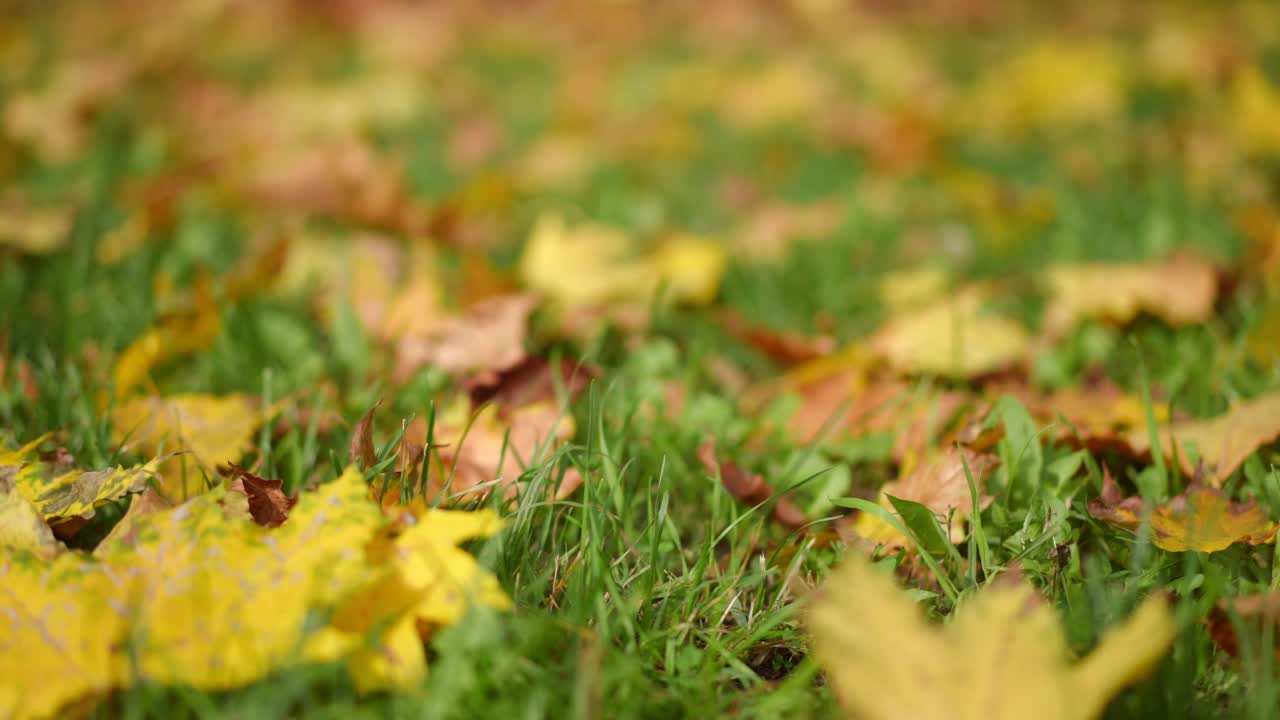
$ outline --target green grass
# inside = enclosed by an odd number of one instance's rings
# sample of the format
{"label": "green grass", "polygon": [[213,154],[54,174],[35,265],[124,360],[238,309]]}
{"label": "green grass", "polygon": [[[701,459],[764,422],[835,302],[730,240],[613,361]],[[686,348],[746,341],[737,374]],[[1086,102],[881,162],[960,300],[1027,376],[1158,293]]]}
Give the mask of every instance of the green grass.
{"label": "green grass", "polygon": [[[796,487],[802,507],[873,489],[895,475],[882,446],[798,448],[770,427],[770,414],[745,412],[707,366],[724,355],[758,379],[779,372],[768,359],[724,331],[717,313],[725,306],[766,327],[812,332],[823,315],[843,342],[867,334],[885,318],[876,290],[885,272],[904,266],[904,240],[914,231],[949,228],[969,237],[967,255],[953,264],[962,278],[1004,282],[1006,309],[1034,326],[1044,302],[1027,278],[1054,262],[1149,259],[1188,245],[1225,263],[1239,263],[1245,252],[1226,197],[1190,190],[1176,171],[1098,138],[1070,139],[1104,158],[1102,179],[1082,184],[1061,168],[1053,151],[1067,139],[1031,136],[994,147],[956,141],[947,152],[1021,190],[1040,189],[1057,210],[1045,223],[1016,229],[1008,243],[987,243],[976,223],[956,208],[921,203],[921,213],[886,217],[864,201],[871,175],[859,153],[822,147],[800,128],[752,133],[700,118],[694,152],[671,160],[608,156],[578,188],[527,192],[500,212],[506,246],[493,250],[494,263],[509,268],[538,213],[549,208],[648,234],[676,225],[715,236],[731,231],[736,219],[715,200],[715,182],[730,175],[750,175],[763,195],[794,201],[835,196],[844,208],[835,232],[797,247],[777,266],[731,261],[716,308],[661,310],[650,333],[634,346],[612,333],[578,345],[557,341],[542,346],[604,368],[573,406],[577,437],[525,472],[533,487],[515,507],[499,508],[509,523],[500,536],[471,546],[515,601],[513,613],[478,610],[429,638],[430,674],[410,691],[358,696],[341,666],[287,670],[242,689],[219,694],[143,683],[86,705],[90,717],[163,718],[334,717],[836,717],[838,710],[809,651],[800,616],[808,590],[819,583],[844,549],[816,543],[817,530],[844,511],[824,509],[808,533],[789,533],[769,520],[767,508],[743,508],[696,461],[696,448],[709,435],[735,459],[766,474],[776,488]],[[995,499],[967,543],[934,557],[940,587],[921,606],[938,618],[987,581],[987,571],[1017,564],[1058,609],[1073,651],[1085,653],[1146,594],[1166,589],[1174,596],[1180,631],[1173,649],[1153,675],[1112,702],[1106,718],[1273,718],[1280,696],[1269,653],[1257,650],[1231,662],[1216,649],[1200,621],[1220,598],[1280,587],[1272,548],[1233,547],[1217,554],[1172,554],[1090,517],[1085,504],[1101,487],[1101,461],[1117,463],[1140,488],[1173,495],[1186,484],[1169,462],[1145,467],[1059,445],[1010,398],[994,412],[1005,428]],[[126,95],[101,112],[86,150],[70,164],[47,164],[6,144],[6,162],[22,169],[12,182],[36,198],[81,198],[68,247],[44,258],[0,251],[0,354],[32,369],[33,399],[11,369],[0,392],[0,438],[29,439],[51,429],[82,465],[124,462],[98,398],[109,387],[110,360],[162,314],[150,288],[160,272],[187,284],[203,269],[226,273],[269,221],[220,199],[196,194],[180,202],[174,224],[116,266],[97,263],[93,249],[123,217],[123,188],[132,180],[164,172],[167,149],[150,134],[145,112]],[[346,307],[325,325],[300,301],[268,294],[223,303],[223,328],[209,351],[163,367],[154,376],[162,391],[251,393],[336,413],[352,425],[379,396],[385,400],[378,437],[386,445],[404,418],[432,415],[431,399],[447,394],[448,378],[427,369],[400,389],[375,376],[375,348]],[[1213,323],[1174,331],[1147,317],[1125,330],[1091,322],[1033,361],[1031,377],[1044,388],[1070,386],[1096,365],[1127,390],[1159,387],[1171,407],[1207,416],[1280,384],[1280,362],[1262,366],[1246,358],[1242,344],[1271,302],[1253,291],[1227,297]],[[557,79],[554,63],[476,48],[457,61],[509,114],[502,118],[517,149],[556,122],[537,98]],[[299,423],[293,406],[284,412],[293,429],[277,435],[268,424],[244,464],[297,488],[345,461],[351,429]],[[385,128],[377,140],[403,152],[410,187],[421,200],[439,201],[469,187],[440,156],[448,114],[435,107],[407,127]],[[1229,484],[1264,501],[1274,518],[1280,505],[1274,448],[1263,448]],[[572,466],[590,479],[570,500],[549,503],[540,492]],[[627,66],[636,84],[686,48],[663,48]],[[680,414],[648,413],[670,382],[683,383],[688,400]],[[126,503],[105,507],[79,542],[89,546],[122,515]],[[902,181],[908,198],[926,198],[941,192],[928,176]],[[234,58],[219,73],[255,75],[257,58]],[[1159,96],[1133,114],[1160,113]]]}

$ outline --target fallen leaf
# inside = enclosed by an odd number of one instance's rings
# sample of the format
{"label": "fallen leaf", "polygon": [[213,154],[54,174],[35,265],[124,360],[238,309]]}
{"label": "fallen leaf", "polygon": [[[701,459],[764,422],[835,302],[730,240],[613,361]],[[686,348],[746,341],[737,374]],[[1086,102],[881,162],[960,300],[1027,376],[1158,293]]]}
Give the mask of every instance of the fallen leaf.
{"label": "fallen leaf", "polygon": [[537,303],[530,295],[511,295],[481,301],[470,307],[460,316],[445,319],[428,332],[406,335],[397,341],[394,380],[402,383],[421,367],[432,366],[455,375],[501,372],[517,365],[526,355],[525,343],[528,317]]}
{"label": "fallen leaf", "polygon": [[499,372],[489,372],[476,375],[463,384],[473,406],[479,406],[492,401],[508,408],[555,400],[557,396],[557,386],[563,389],[568,398],[574,398],[586,388],[590,381],[598,376],[599,371],[591,366],[561,358],[551,362],[536,356],[527,356],[518,364]]}
{"label": "fallen leaf", "polygon": [[373,437],[373,427],[375,414],[382,401],[380,397],[366,413],[357,424],[353,430],[349,448],[348,459],[350,463],[357,465],[363,470],[367,470],[377,465],[377,452]]}
{"label": "fallen leaf", "polygon": [[1029,339],[1022,326],[1016,322],[982,310],[987,293],[980,288],[970,287],[947,299],[918,310],[893,316],[867,343],[871,351],[881,357],[897,372],[916,374],[921,373],[962,378],[974,377],[1012,366],[1024,359],[1029,347]]}
{"label": "fallen leaf", "polygon": [[891,578],[852,551],[823,587],[807,612],[814,652],[848,717],[869,720],[897,720],[901,718],[945,718],[995,720],[1037,717],[1059,720],[1086,720],[1099,717],[1114,693],[1151,672],[1171,645],[1177,629],[1162,597],[1151,597],[1125,622],[1106,633],[1095,650],[1080,662],[1070,663],[1067,643],[1054,610],[1027,584],[994,584],[981,589],[958,608],[951,622],[939,628],[928,624]]}
{"label": "fallen leaf", "polygon": [[557,215],[543,215],[537,222],[523,252],[520,265],[521,280],[532,290],[568,307],[600,305],[612,302],[649,300],[660,287],[665,287],[673,300],[704,305],[714,299],[726,261],[723,249],[710,241],[690,236],[678,235],[667,240],[648,255],[638,254],[623,231],[596,223],[584,223],[570,227]]}
{"label": "fallen leaf", "polygon": [[60,552],[61,546],[55,539],[51,530],[36,507],[17,487],[16,476],[19,470],[15,467],[0,467],[0,549],[24,550],[43,557],[50,557]]}
{"label": "fallen leaf", "polygon": [[[1187,448],[1195,448],[1202,463],[1205,482],[1218,487],[1257,449],[1280,435],[1280,392],[1273,392],[1248,400],[1235,403],[1226,413],[1209,419],[1178,421],[1158,430],[1162,448],[1167,457],[1171,457],[1176,446],[1181,468],[1188,478],[1197,476],[1197,462]],[[1123,437],[1123,443],[1135,453],[1142,456],[1151,456],[1150,434],[1143,428],[1138,428]]]}
{"label": "fallen leaf", "polygon": [[[971,493],[965,469],[966,463],[977,490],[980,508],[986,508],[994,499],[984,494],[986,477],[1000,462],[994,455],[975,453],[965,449],[950,449],[938,459],[918,467],[899,479],[885,484],[879,494],[879,504],[890,512],[895,512],[889,496],[918,503],[926,507],[936,515],[944,528],[948,527],[948,519],[954,519],[949,528],[952,542],[962,542],[967,535],[965,519],[974,512]],[[876,544],[892,548],[901,547],[907,544],[907,538],[888,523],[873,514],[864,512],[858,515],[853,527],[854,532]]]}
{"label": "fallen leaf", "polygon": [[[199,471],[212,478],[218,467],[237,461],[250,446],[254,432],[273,410],[259,410],[249,396],[237,394],[219,396],[195,394],[177,394],[163,397],[140,397],[117,404],[111,413],[114,441],[129,451],[152,457],[162,454],[181,453],[165,461],[156,471],[160,478],[159,490],[170,497],[185,498],[196,493],[192,482],[199,480]],[[195,471],[184,471],[183,463],[189,459],[195,462]]]}
{"label": "fallen leaf", "polygon": [[1179,254],[1155,263],[1106,264],[1100,263],[1053,267],[1046,271],[1045,278],[1050,297],[1044,320],[1044,333],[1051,340],[1064,336],[1082,319],[1095,318],[1126,325],[1143,312],[1156,316],[1172,326],[1182,326],[1204,322],[1211,316],[1217,292],[1216,269],[1206,261],[1187,254]]}
{"label": "fallen leaf", "polygon": [[[698,448],[698,457],[707,473],[719,479],[729,494],[737,500],[753,508],[774,499],[774,490],[761,475],[753,473],[730,461],[722,461],[717,458],[714,439],[708,436]],[[786,495],[778,496],[771,510],[772,517],[781,525],[789,529],[800,529],[810,522],[803,512]]]}
{"label": "fallen leaf", "polygon": [[879,283],[879,295],[881,304],[892,313],[925,306],[945,296],[950,284],[949,274],[944,267],[937,265],[926,265],[918,267],[886,273]]}
{"label": "fallen leaf", "polygon": [[[1184,493],[1154,507],[1150,519],[1154,544],[1161,549],[1173,552],[1217,552],[1239,542],[1255,545],[1273,543],[1280,526],[1270,520],[1265,509],[1254,500],[1247,503],[1234,503],[1220,490],[1193,483]],[[1090,514],[1121,527],[1135,530],[1143,505],[1140,497],[1121,498],[1113,483],[1108,486],[1109,476],[1104,476],[1103,496],[1089,504]]]}
{"label": "fallen leaf", "polygon": [[[1218,647],[1233,658],[1241,657],[1242,650],[1239,630],[1243,630],[1249,638],[1256,640],[1266,637],[1266,626],[1275,627],[1280,618],[1280,593],[1271,591],[1220,599],[1205,619],[1210,636]],[[1280,648],[1273,647],[1272,652],[1280,652]],[[1254,652],[1263,648],[1253,647]],[[1275,636],[1272,629],[1273,644]]]}
{"label": "fallen leaf", "polygon": [[785,366],[790,366],[812,361],[832,354],[837,350],[835,339],[828,335],[811,336],[749,324],[736,311],[727,310],[721,314],[724,326],[730,333],[767,356],[776,363]]}
{"label": "fallen leaf", "polygon": [[139,466],[128,468],[119,467],[87,472],[74,466],[74,459],[63,447],[37,458],[34,450],[51,435],[47,434],[15,450],[0,452],[0,473],[30,504],[60,539],[70,539],[88,519],[93,517],[97,508],[132,493],[143,492],[164,457]]}
{"label": "fallen leaf", "polygon": [[0,617],[0,695],[15,718],[48,717],[78,698],[137,683],[180,685],[208,691],[236,688],[298,663],[345,661],[361,691],[417,683],[426,665],[418,625],[430,627],[455,621],[473,601],[504,609],[511,604],[497,584],[457,543],[497,532],[502,522],[489,511],[470,513],[425,510],[389,524],[371,500],[362,474],[353,468],[315,492],[303,494],[287,523],[275,529],[262,528],[246,517],[225,514],[225,490],[220,487],[179,506],[138,516],[129,542],[108,539],[93,558],[69,551],[46,565],[10,548],[0,548],[0,603],[9,611]]}
{"label": "fallen leaf", "polygon": [[834,232],[842,216],[843,205],[833,200],[826,200],[821,202],[805,205],[773,204],[766,205],[751,212],[728,238],[736,255],[760,261],[777,261],[784,257],[793,242],[799,239],[818,240]]}
{"label": "fallen leaf", "polygon": [[121,354],[113,367],[112,376],[116,397],[123,397],[143,382],[156,366],[206,349],[214,343],[221,328],[221,315],[212,294],[211,278],[203,274],[194,286],[193,307],[186,311],[173,314],[163,319],[130,344]]}
{"label": "fallen leaf", "polygon": [[266,527],[275,527],[284,523],[290,510],[297,502],[297,497],[290,498],[283,493],[283,480],[265,478],[249,472],[232,463],[230,468],[236,477],[227,489],[245,494],[248,498],[249,512],[255,522]]}
{"label": "fallen leaf", "polygon": [[52,253],[63,247],[69,241],[74,217],[74,209],[66,206],[55,208],[39,208],[25,207],[12,201],[0,205],[0,247],[9,246],[27,254],[44,255]]}
{"label": "fallen leaf", "polygon": [[1279,526],[1269,520],[1267,512],[1253,500],[1247,503],[1234,503],[1220,490],[1193,485],[1185,493],[1157,506],[1152,513],[1151,520],[1154,544],[1162,549],[1174,552],[1194,551],[1201,552],[1216,552],[1238,542],[1245,542],[1253,545],[1274,543]]}
{"label": "fallen leaf", "polygon": [[1088,510],[1091,516],[1123,528],[1136,531],[1141,522],[1144,506],[1142,497],[1124,497],[1111,475],[1109,469],[1103,466],[1103,483],[1100,496],[1089,501]]}

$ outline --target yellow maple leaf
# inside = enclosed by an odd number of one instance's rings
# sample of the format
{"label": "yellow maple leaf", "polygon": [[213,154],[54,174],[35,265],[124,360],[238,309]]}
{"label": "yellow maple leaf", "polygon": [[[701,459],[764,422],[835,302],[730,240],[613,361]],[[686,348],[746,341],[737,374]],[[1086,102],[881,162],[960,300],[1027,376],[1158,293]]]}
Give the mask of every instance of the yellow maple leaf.
{"label": "yellow maple leaf", "polygon": [[1045,333],[1053,339],[1072,330],[1075,323],[1084,318],[1098,318],[1121,324],[1129,323],[1141,312],[1151,313],[1174,327],[1202,322],[1211,316],[1217,292],[1216,272],[1211,264],[1189,255],[1178,255],[1161,261],[1150,263],[1093,263],[1052,267],[1044,274],[1051,296],[1045,316]]}
{"label": "yellow maple leaf", "polygon": [[[222,396],[194,394],[179,394],[165,397],[144,397],[125,401],[114,408],[111,414],[115,441],[130,450],[151,456],[167,452],[182,452],[187,454],[170,458],[158,467],[161,492],[184,499],[199,489],[199,469],[212,476],[218,466],[238,461],[250,444],[254,432],[270,412],[259,410],[248,396],[237,394]],[[197,467],[184,473],[183,462],[189,457]]]}
{"label": "yellow maple leaf", "polygon": [[112,606],[111,581],[97,564],[76,553],[65,553],[48,563],[10,548],[0,547],[0,606],[6,609],[0,616],[0,716],[16,720],[59,717],[59,708],[79,698],[107,691],[117,684],[118,653],[128,619],[122,608]]}
{"label": "yellow maple leaf", "polygon": [[[1234,503],[1220,490],[1193,483],[1186,492],[1156,506],[1150,516],[1154,544],[1161,549],[1173,552],[1216,552],[1240,542],[1256,545],[1274,542],[1280,526],[1270,520],[1266,511],[1255,500],[1245,503]],[[1102,494],[1089,503],[1089,511],[1093,516],[1119,527],[1135,530],[1141,525],[1143,502],[1139,496],[1124,498],[1108,473],[1104,473]]]}
{"label": "yellow maple leaf", "polygon": [[1018,129],[1100,122],[1117,116],[1124,108],[1128,75],[1124,61],[1115,48],[1095,41],[1054,41],[1033,44],[985,74],[972,96],[959,99],[966,111],[962,117],[971,119],[975,130],[982,132],[1005,132]]}
{"label": "yellow maple leaf", "polygon": [[[497,532],[502,524],[492,512],[461,513],[436,511],[408,514],[389,527],[359,471],[352,467],[336,480],[302,496],[285,524],[270,530],[250,520],[244,496],[218,488],[183,504],[134,517],[128,537],[109,538],[96,553],[96,560],[71,552],[46,565],[15,549],[0,547],[0,598],[8,612],[0,616],[0,701],[15,718],[45,717],[85,694],[145,681],[211,690],[241,686],[295,663],[346,661],[362,690],[416,682],[426,665],[418,626],[454,622],[473,601],[505,609],[510,603],[495,581],[457,543]],[[313,628],[315,617],[328,619]]]}
{"label": "yellow maple leaf", "polygon": [[982,306],[987,294],[981,287],[970,287],[949,298],[920,309],[895,316],[868,341],[869,348],[897,371],[907,373],[925,373],[953,377],[970,377],[1001,369],[1023,359],[1029,345],[1029,338],[1021,325],[1009,319],[984,311]]}
{"label": "yellow maple leaf", "polygon": [[1201,552],[1216,552],[1238,542],[1244,542],[1255,545],[1274,542],[1279,526],[1270,520],[1266,511],[1254,500],[1247,503],[1234,503],[1220,490],[1193,485],[1185,493],[1157,506],[1152,512],[1151,521],[1154,542],[1157,547],[1174,552],[1196,551]]}
{"label": "yellow maple leaf", "polygon": [[897,720],[901,718],[954,718],[958,720],[1019,720],[1030,717],[1058,720],[1086,720],[1099,716],[1112,694],[1151,670],[1171,645],[1176,628],[1162,598],[1149,598],[1126,622],[1106,634],[1095,651],[1079,663],[1069,663],[1067,645],[1056,615],[1028,585],[993,585],[980,590],[960,606],[951,621],[941,628],[931,627],[893,581],[862,557],[853,553],[826,583],[808,613],[814,651],[848,716],[869,720]]}
{"label": "yellow maple leaf", "polygon": [[570,227],[558,215],[544,215],[537,222],[526,246],[520,264],[521,277],[529,288],[569,307],[596,305],[616,301],[649,299],[660,286],[666,285],[674,300],[703,304],[714,298],[725,263],[724,250],[714,242],[690,236],[679,236],[669,239],[649,255],[636,254],[626,234],[615,228],[596,223],[583,223]]}
{"label": "yellow maple leaf", "polygon": [[39,511],[18,487],[15,477],[19,471],[15,467],[0,467],[0,548],[10,548],[27,551],[44,556],[50,556],[57,553],[60,547]]}

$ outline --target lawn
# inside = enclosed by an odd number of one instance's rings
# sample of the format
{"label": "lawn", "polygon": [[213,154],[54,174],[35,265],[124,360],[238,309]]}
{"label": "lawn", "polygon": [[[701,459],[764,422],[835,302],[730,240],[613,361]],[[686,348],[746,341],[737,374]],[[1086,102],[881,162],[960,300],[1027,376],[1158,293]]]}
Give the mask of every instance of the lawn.
{"label": "lawn", "polygon": [[1280,9],[1265,3],[1047,8],[1031,2],[641,2],[411,3],[387,0],[18,3],[0,27],[0,718],[458,717],[1275,718],[1280,711],[1277,667],[1280,380]]}

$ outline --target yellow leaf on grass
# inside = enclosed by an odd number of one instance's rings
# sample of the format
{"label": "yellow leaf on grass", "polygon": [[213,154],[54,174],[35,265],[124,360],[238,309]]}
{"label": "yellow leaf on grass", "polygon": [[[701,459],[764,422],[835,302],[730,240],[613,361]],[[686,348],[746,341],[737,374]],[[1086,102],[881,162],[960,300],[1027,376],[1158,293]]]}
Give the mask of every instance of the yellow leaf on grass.
{"label": "yellow leaf on grass", "polygon": [[1280,115],[1280,92],[1262,69],[1254,65],[1247,65],[1239,70],[1231,86],[1232,114],[1231,118],[1236,135],[1247,150],[1259,154],[1280,152],[1280,124],[1276,120]]}
{"label": "yellow leaf on grass", "polygon": [[[1209,419],[1180,421],[1159,430],[1159,436],[1164,454],[1171,458],[1175,445],[1183,472],[1190,477],[1201,475],[1206,484],[1217,486],[1228,477],[1257,449],[1280,435],[1280,392],[1274,392],[1234,404],[1226,413]],[[1150,434],[1144,429],[1135,429],[1126,436],[1126,443],[1136,452],[1144,455],[1151,453]],[[1204,466],[1200,467],[1192,455],[1192,448]]]}
{"label": "yellow leaf on grass", "polygon": [[166,362],[206,349],[213,344],[221,328],[220,313],[213,297],[211,280],[203,275],[194,290],[194,308],[163,319],[128,346],[116,361],[112,374],[117,397],[123,397],[144,381],[153,368]]}
{"label": "yellow leaf on grass", "polygon": [[958,720],[1020,720],[1031,717],[1053,720],[1086,720],[1100,716],[1111,696],[1124,686],[1147,674],[1167,651],[1175,634],[1174,622],[1162,598],[1149,598],[1128,620],[1105,635],[1093,653],[1078,663],[1071,663],[1056,613],[1027,585],[989,585],[961,604],[950,622],[940,628],[930,626],[890,577],[877,570],[864,558],[851,552],[825,585],[807,614],[815,653],[848,716],[868,720],[899,720],[903,718],[952,718]]}
{"label": "yellow leaf on grass", "polygon": [[1201,552],[1216,552],[1238,542],[1244,542],[1255,545],[1274,542],[1279,526],[1270,520],[1266,511],[1254,500],[1247,503],[1234,503],[1220,490],[1194,485],[1185,493],[1157,506],[1152,513],[1153,540],[1157,547],[1174,552],[1196,551]]}
{"label": "yellow leaf on grass", "polygon": [[[165,461],[160,469],[162,492],[170,497],[185,498],[202,490],[200,471],[212,476],[218,466],[238,461],[249,446],[254,433],[266,415],[248,396],[237,394],[222,396],[194,394],[179,394],[165,397],[144,397],[126,401],[116,406],[112,413],[113,439],[131,451],[150,456],[173,452],[185,453]],[[182,469],[184,461],[194,466]]]}
{"label": "yellow leaf on grass", "polygon": [[1004,132],[1023,128],[1101,122],[1117,116],[1125,109],[1127,76],[1124,60],[1113,47],[1090,41],[1036,43],[983,75],[974,97],[960,99],[966,110],[963,116],[971,120],[973,129],[983,132]]}
{"label": "yellow leaf on grass", "polygon": [[14,467],[0,467],[0,548],[10,548],[27,551],[44,556],[50,556],[57,553],[60,547],[39,511],[17,486],[16,477],[18,469]]}
{"label": "yellow leaf on grass", "polygon": [[46,208],[23,207],[10,204],[0,204],[0,247],[8,246],[29,254],[47,255],[61,248],[69,241],[74,212],[70,207]]}
{"label": "yellow leaf on grass", "polygon": [[1179,255],[1154,263],[1081,264],[1050,268],[1044,276],[1051,296],[1045,317],[1045,332],[1050,338],[1062,337],[1081,319],[1098,318],[1121,324],[1129,323],[1141,312],[1151,313],[1174,327],[1202,322],[1211,317],[1217,292],[1216,271],[1210,263],[1188,255]]}
{"label": "yellow leaf on grass", "polygon": [[627,300],[648,300],[660,286],[665,285],[674,300],[695,303],[705,303],[714,299],[726,261],[723,249],[713,242],[690,236],[677,236],[665,242],[649,255],[637,254],[626,234],[620,230],[596,223],[584,223],[570,227],[557,215],[544,215],[539,219],[525,248],[520,267],[521,278],[529,288],[569,307],[594,305]]}
{"label": "yellow leaf on grass", "polygon": [[[888,496],[920,503],[935,513],[945,529],[949,514],[955,513],[950,530],[952,542],[961,542],[966,537],[965,518],[975,512],[965,469],[966,462],[979,494],[979,504],[983,507],[990,504],[992,498],[983,494],[986,476],[998,463],[998,459],[991,455],[975,453],[962,449],[952,449],[934,461],[918,467],[903,477],[882,486],[879,498],[880,505],[893,514],[894,510]],[[852,528],[858,535],[880,545],[899,548],[907,543],[907,538],[890,524],[870,513],[860,513]]]}
{"label": "yellow leaf on grass", "polygon": [[146,681],[215,691],[244,685],[294,663],[346,661],[362,690],[416,683],[426,665],[419,627],[454,622],[472,601],[503,608],[511,604],[493,579],[456,545],[463,540],[495,534],[502,524],[494,514],[433,511],[405,515],[390,526],[371,500],[363,476],[353,468],[315,492],[304,493],[284,525],[270,530],[251,521],[241,495],[218,488],[182,505],[138,516],[128,537],[110,538],[97,550],[97,561],[69,552],[48,565],[6,547],[0,552],[0,669],[0,707],[16,718],[46,717],[87,694]]}
{"label": "yellow leaf on grass", "polygon": [[118,684],[122,666],[119,654],[124,643],[127,620],[125,608],[112,606],[112,583],[99,565],[76,553],[66,553],[47,563],[24,553],[0,547],[0,606],[6,610],[0,613],[0,717],[22,720],[61,717],[60,708],[77,699],[104,692]]}
{"label": "yellow leaf on grass", "polygon": [[[1270,520],[1267,511],[1254,500],[1246,503],[1233,503],[1223,491],[1193,483],[1185,493],[1158,505],[1152,510],[1150,519],[1154,544],[1161,549],[1173,552],[1216,552],[1240,542],[1256,545],[1274,542],[1280,526]],[[1092,515],[1113,525],[1135,531],[1141,523],[1143,500],[1139,497],[1123,497],[1108,473],[1104,477],[1102,495],[1089,503],[1089,510]]]}
{"label": "yellow leaf on grass", "polygon": [[1021,360],[1028,349],[1029,339],[1021,325],[1007,318],[985,311],[982,306],[987,294],[979,287],[970,287],[947,299],[918,310],[891,317],[887,324],[869,340],[869,348],[897,371],[907,373],[925,373],[951,377],[972,377],[1005,368]]}

